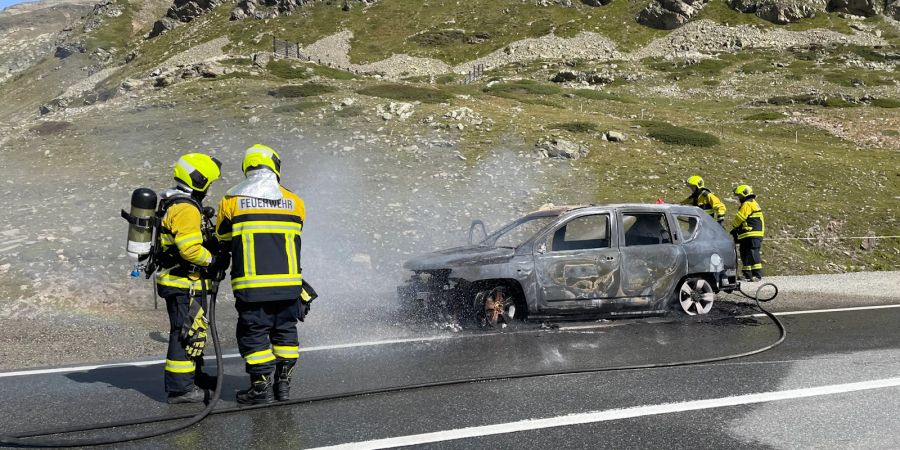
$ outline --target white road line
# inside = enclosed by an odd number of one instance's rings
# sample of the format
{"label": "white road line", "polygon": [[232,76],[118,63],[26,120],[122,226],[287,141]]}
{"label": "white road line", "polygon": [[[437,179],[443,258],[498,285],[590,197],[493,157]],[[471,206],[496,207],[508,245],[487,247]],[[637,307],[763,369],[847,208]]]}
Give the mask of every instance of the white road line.
{"label": "white road line", "polygon": [[[889,309],[894,308],[900,308],[900,304],[891,304],[889,305],[879,305],[855,307],[836,308],[830,309],[806,310],[779,312],[773,312],[773,314],[777,316],[796,315],[810,314],[823,313],[844,312],[866,310]],[[738,318],[757,317],[765,317],[765,314],[760,313],[756,314],[739,316],[735,316]]]}
{"label": "white road line", "polygon": [[[548,330],[529,330],[525,331],[498,333],[482,333],[398,339],[319,346],[301,348],[300,352],[304,353],[322,351],[407,343],[417,343],[489,336],[499,336],[515,334],[535,333]],[[0,378],[34,375],[76,372],[107,368],[128,367],[141,367],[164,364],[165,360],[149,360],[129,362],[55,368],[4,372],[0,372]],[[883,305],[800,311],[775,312],[777,316],[854,311],[893,308],[900,308],[900,304],[894,305]],[[600,323],[591,325],[560,327],[558,331],[572,331],[614,327],[622,324],[610,323]],[[224,359],[239,358],[240,354],[233,353],[223,355]],[[765,314],[751,314],[753,315],[735,316],[739,318],[756,317],[763,317]],[[214,360],[214,356],[205,358],[210,361]]]}
{"label": "white road line", "polygon": [[900,377],[884,379],[781,391],[767,392],[711,399],[641,406],[573,414],[539,419],[530,419],[513,422],[448,430],[389,438],[349,443],[334,446],[320,447],[312,450],[351,450],[392,448],[512,433],[549,428],[571,426],[663,414],[719,408],[838,394],[868,390],[899,387]]}

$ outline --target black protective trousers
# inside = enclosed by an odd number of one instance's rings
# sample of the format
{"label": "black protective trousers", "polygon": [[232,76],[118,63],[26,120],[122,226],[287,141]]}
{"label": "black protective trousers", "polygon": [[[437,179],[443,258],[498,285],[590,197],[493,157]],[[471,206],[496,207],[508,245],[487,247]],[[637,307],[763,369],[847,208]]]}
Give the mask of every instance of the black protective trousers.
{"label": "black protective trousers", "polygon": [[296,362],[299,342],[297,327],[299,309],[299,300],[294,300],[253,302],[236,301],[235,305],[238,313],[237,331],[236,335],[239,350],[245,361],[246,372],[251,375],[260,375],[273,373],[277,362],[291,360]]}
{"label": "black protective trousers", "polygon": [[[181,330],[187,319],[190,300],[189,290],[169,287],[160,287],[160,294],[165,294],[166,304],[170,325],[164,380],[166,392],[174,394],[183,393],[193,389],[196,373],[201,371],[203,361],[202,356],[194,358],[187,355],[184,344],[180,338]],[[201,301],[201,306],[206,310],[206,301],[202,297],[200,292],[195,292],[195,300]]]}
{"label": "black protective trousers", "polygon": [[758,237],[743,238],[739,241],[741,262],[742,262],[742,271],[744,275],[748,277],[753,276],[763,278],[762,268],[761,249],[762,238]]}

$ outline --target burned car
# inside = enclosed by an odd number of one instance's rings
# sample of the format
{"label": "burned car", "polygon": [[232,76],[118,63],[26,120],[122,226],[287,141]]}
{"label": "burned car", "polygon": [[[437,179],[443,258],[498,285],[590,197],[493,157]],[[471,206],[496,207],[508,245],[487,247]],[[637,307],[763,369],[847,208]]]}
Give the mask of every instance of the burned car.
{"label": "burned car", "polygon": [[526,215],[488,234],[482,221],[474,221],[469,230],[469,245],[430,253],[408,260],[403,267],[411,272],[408,282],[397,289],[404,305],[427,310],[439,308],[450,313],[474,317],[484,325],[492,326],[518,319],[538,320],[551,317],[631,316],[661,314],[673,309],[691,315],[709,313],[717,292],[736,290],[736,255],[732,238],[716,221],[697,207],[665,204],[618,204],[557,207],[543,209]]}

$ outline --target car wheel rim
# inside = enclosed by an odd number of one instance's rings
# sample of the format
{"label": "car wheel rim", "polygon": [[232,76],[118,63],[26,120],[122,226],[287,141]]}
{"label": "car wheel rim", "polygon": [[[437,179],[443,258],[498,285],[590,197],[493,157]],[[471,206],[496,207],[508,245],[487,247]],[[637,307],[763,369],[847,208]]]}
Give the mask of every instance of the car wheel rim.
{"label": "car wheel rim", "polygon": [[710,283],[703,279],[687,279],[681,286],[679,293],[679,301],[683,312],[689,315],[701,315],[709,313],[712,307],[715,297],[712,286]]}
{"label": "car wheel rim", "polygon": [[516,309],[512,300],[503,289],[496,288],[492,290],[480,292],[476,297],[476,302],[481,303],[483,314],[483,324],[487,326],[494,327],[501,323],[508,323],[515,317]]}

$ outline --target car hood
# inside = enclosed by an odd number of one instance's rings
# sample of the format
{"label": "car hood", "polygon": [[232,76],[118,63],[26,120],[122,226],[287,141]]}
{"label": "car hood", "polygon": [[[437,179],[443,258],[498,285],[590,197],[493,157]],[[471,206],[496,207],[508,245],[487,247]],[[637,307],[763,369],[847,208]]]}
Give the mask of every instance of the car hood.
{"label": "car hood", "polygon": [[405,269],[418,271],[448,269],[454,267],[474,265],[481,265],[500,262],[510,259],[515,254],[515,250],[510,248],[497,248],[482,246],[462,246],[438,251],[417,256],[405,262],[403,266]]}

